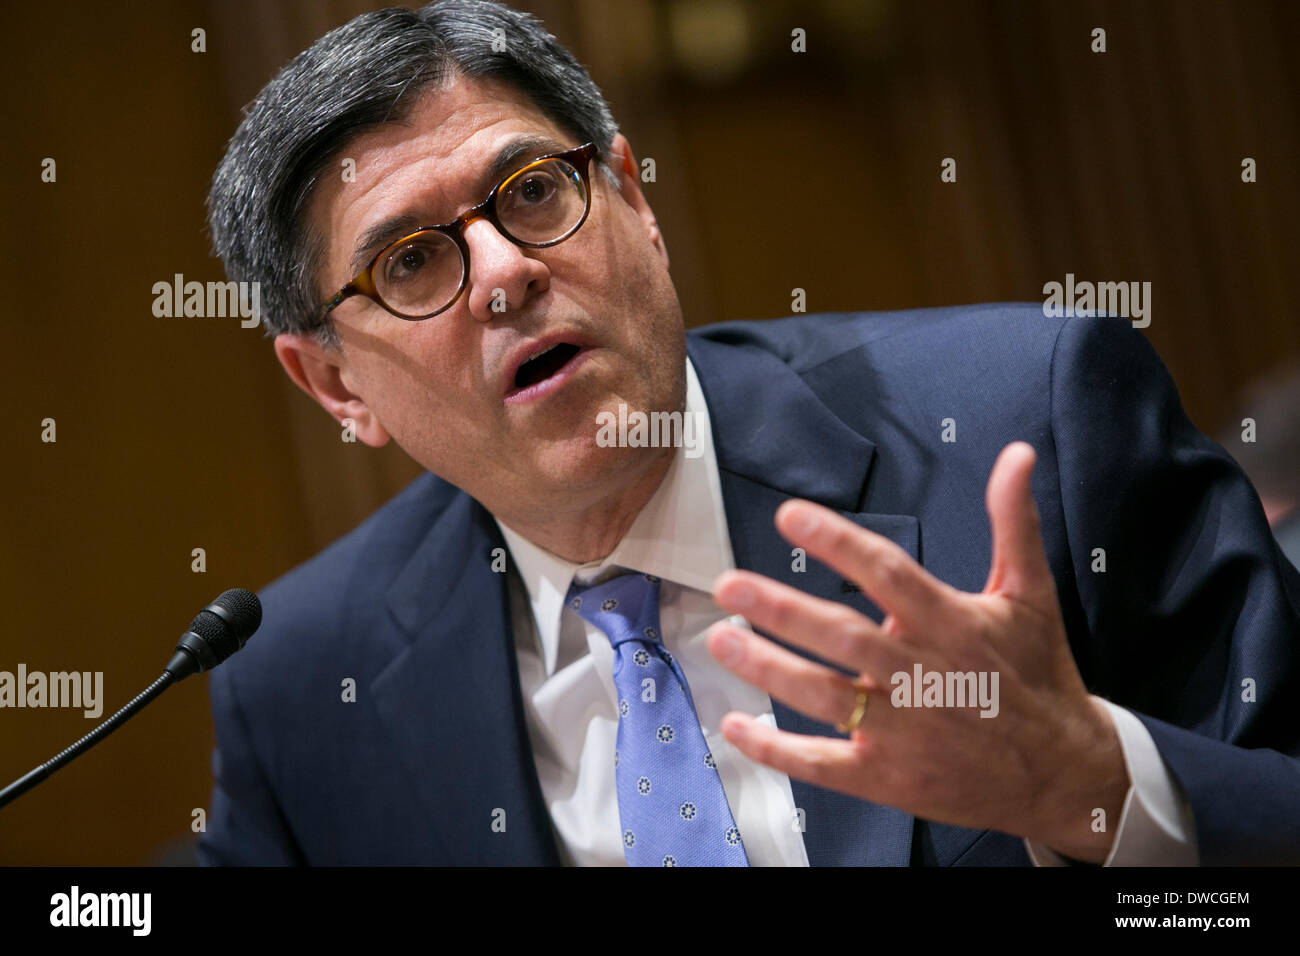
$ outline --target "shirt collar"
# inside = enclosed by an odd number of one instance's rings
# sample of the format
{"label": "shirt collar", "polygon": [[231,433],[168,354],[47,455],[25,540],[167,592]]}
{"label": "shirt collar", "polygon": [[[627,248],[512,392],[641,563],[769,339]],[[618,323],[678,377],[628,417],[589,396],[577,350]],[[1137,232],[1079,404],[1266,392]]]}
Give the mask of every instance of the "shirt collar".
{"label": "shirt collar", "polygon": [[537,627],[548,678],[555,671],[563,600],[575,577],[587,584],[615,565],[653,575],[707,593],[718,575],[735,567],[726,520],[708,407],[689,356],[686,361],[687,388],[686,416],[694,420],[697,457],[688,457],[686,447],[677,447],[663,481],[608,557],[583,564],[572,563],[540,547],[495,518],[526,588]]}

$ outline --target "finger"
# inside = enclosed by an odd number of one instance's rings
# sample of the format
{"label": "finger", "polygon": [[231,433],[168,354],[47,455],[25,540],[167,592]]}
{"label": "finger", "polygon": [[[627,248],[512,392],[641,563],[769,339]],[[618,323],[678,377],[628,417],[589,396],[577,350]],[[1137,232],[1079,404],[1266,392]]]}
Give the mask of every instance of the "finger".
{"label": "finger", "polygon": [[707,639],[708,649],[718,661],[745,681],[766,691],[796,710],[826,724],[837,725],[847,720],[856,708],[858,689],[849,678],[830,669],[800,657],[747,630],[722,622],[710,628]]}
{"label": "finger", "polygon": [[738,570],[725,572],[715,581],[713,593],[716,603],[729,612],[742,615],[751,625],[778,636],[854,673],[866,672],[883,684],[890,674],[906,663],[897,649],[897,642],[883,634],[881,628],[864,615],[842,603],[821,599],[757,574]]}
{"label": "finger", "polygon": [[991,521],[993,557],[984,593],[996,592],[1013,595],[1035,594],[1054,581],[1046,557],[1041,536],[1041,522],[1032,493],[1032,473],[1037,460],[1033,446],[1019,440],[1006,446],[999,455],[992,469],[986,491],[986,505]]}
{"label": "finger", "polygon": [[852,793],[870,800],[870,794],[864,792],[863,762],[872,756],[873,750],[867,737],[859,732],[850,740],[845,740],[786,732],[766,725],[747,715],[733,712],[726,715],[721,724],[723,735],[734,747],[751,759],[819,787]]}
{"label": "finger", "polygon": [[805,500],[795,499],[783,503],[777,510],[775,521],[779,531],[788,540],[858,584],[871,599],[906,629],[915,630],[927,624],[951,624],[959,617],[956,601],[962,593],[929,575],[905,550],[889,539],[868,530],[821,506]]}

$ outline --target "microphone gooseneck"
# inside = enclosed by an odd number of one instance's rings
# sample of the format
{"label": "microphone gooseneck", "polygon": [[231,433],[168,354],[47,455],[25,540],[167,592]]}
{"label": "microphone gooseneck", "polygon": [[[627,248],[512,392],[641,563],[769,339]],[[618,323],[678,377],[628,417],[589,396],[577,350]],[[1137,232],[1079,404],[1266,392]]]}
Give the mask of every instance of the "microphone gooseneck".
{"label": "microphone gooseneck", "polygon": [[262,613],[260,601],[253,592],[240,588],[226,590],[195,617],[176,645],[176,652],[160,677],[123,707],[69,747],[0,791],[0,808],[5,806],[107,736],[170,686],[192,674],[212,669],[243,647],[260,625]]}

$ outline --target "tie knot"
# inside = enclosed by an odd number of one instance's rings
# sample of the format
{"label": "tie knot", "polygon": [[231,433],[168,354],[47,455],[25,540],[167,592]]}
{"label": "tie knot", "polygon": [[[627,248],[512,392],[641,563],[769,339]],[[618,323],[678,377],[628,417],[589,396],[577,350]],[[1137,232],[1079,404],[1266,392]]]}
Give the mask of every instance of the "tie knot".
{"label": "tie knot", "polygon": [[629,572],[600,583],[586,586],[573,583],[566,597],[566,604],[584,619],[604,632],[614,647],[629,640],[637,640],[659,643],[661,639],[659,627],[659,597],[660,579],[652,575]]}

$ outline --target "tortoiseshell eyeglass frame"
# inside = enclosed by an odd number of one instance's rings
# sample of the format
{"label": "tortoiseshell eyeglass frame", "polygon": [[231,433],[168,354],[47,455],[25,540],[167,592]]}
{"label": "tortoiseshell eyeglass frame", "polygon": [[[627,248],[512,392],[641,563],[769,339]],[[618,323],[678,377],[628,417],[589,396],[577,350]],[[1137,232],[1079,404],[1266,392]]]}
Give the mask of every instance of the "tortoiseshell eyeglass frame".
{"label": "tortoiseshell eyeglass frame", "polygon": [[[422,227],[387,245],[377,253],[355,278],[319,308],[317,318],[320,322],[340,304],[354,295],[366,296],[393,315],[406,321],[421,321],[439,314],[452,307],[464,291],[469,278],[469,249],[463,235],[464,228],[479,217],[488,220],[501,235],[518,245],[530,248],[542,248],[555,245],[572,236],[585,222],[591,208],[591,194],[589,177],[590,161],[597,153],[595,144],[590,142],[573,149],[538,157],[505,177],[494,187],[483,201],[473,206],[448,223]],[[374,281],[373,270],[380,261],[395,248],[429,232],[439,232],[449,237],[458,247],[462,260],[461,279],[456,291],[445,304],[435,311],[416,316],[402,314],[388,305],[378,291]],[[499,221],[496,209],[496,198],[509,183],[540,165],[557,159],[565,161],[575,169],[581,177],[585,204],[582,215],[575,224],[559,237],[543,242],[527,242],[514,237]]]}

